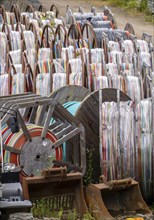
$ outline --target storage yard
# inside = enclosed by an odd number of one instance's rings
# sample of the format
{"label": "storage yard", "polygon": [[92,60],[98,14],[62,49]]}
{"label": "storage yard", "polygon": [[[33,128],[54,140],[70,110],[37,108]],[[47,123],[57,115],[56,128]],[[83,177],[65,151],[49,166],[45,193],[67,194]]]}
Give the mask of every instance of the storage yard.
{"label": "storage yard", "polygon": [[106,1],[58,1],[36,0],[26,1],[18,0],[16,1],[0,1],[0,155],[0,219],[5,220],[27,219],[78,220],[154,220],[153,210],[154,202],[154,43],[154,25],[145,22],[143,15],[138,13],[138,17],[113,6],[106,6]]}

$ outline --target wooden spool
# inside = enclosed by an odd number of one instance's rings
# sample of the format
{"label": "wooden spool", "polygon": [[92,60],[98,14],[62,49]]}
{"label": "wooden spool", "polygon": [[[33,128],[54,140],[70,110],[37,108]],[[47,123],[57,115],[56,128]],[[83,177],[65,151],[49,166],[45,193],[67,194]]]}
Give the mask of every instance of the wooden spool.
{"label": "wooden spool", "polygon": [[42,33],[41,42],[41,47],[50,47],[51,44],[53,40],[51,38],[50,33],[54,34],[53,35],[54,38],[55,33],[53,29],[50,25],[46,24],[43,29]]}
{"label": "wooden spool", "polygon": [[[81,86],[73,85],[70,85],[62,87],[56,91],[52,93],[51,92],[50,98],[52,98],[53,102],[58,102],[63,105],[66,103],[74,101],[81,102],[83,101],[85,97],[87,97],[90,93],[90,91],[86,88]],[[76,136],[68,141],[67,140],[66,147],[66,160],[72,163],[72,161],[76,163],[76,162],[81,160],[81,153],[79,147],[80,146],[78,137]]]}
{"label": "wooden spool", "polygon": [[46,11],[45,7],[41,4],[38,9],[39,12],[46,12]]}
{"label": "wooden spool", "polygon": [[55,43],[56,41],[64,44],[65,46],[66,47],[70,45],[70,40],[69,42],[68,34],[67,30],[65,26],[61,24],[60,24],[56,27],[55,32],[55,36],[54,34]]}
{"label": "wooden spool", "polygon": [[16,21],[19,22],[20,22],[21,13],[20,10],[19,6],[15,4],[14,3],[11,7],[10,12],[14,13],[15,15]]}
{"label": "wooden spool", "polygon": [[50,8],[50,12],[51,11],[55,12],[56,19],[58,17],[59,13],[59,11],[56,5],[52,4]]}
{"label": "wooden spool", "polygon": [[[80,101],[81,103],[75,115],[76,118],[82,123],[85,128],[86,138],[86,148],[89,149],[94,149],[93,162],[92,168],[93,166],[94,168],[93,175],[92,179],[93,179],[95,183],[99,181],[99,178],[101,174],[99,153],[99,91],[96,91],[92,93],[87,89],[83,87],[74,85],[68,85],[70,86],[65,86],[52,93],[51,93],[50,97],[55,101],[57,101],[61,104],[72,101]],[[112,101],[117,102],[117,89],[102,89],[102,102],[110,102]],[[120,101],[126,101],[131,100],[126,94],[121,91],[120,92]]]}
{"label": "wooden spool", "polygon": [[129,32],[131,34],[135,35],[135,31],[133,25],[130,23],[126,23],[124,30]]}
{"label": "wooden spool", "polygon": [[90,49],[90,41],[92,44],[92,48],[98,48],[97,42],[96,35],[90,22],[87,21],[83,26],[81,31],[83,39],[88,39],[88,46]]}
{"label": "wooden spool", "polygon": [[[77,111],[75,116],[83,125],[85,129],[86,141],[86,148],[89,149],[94,149],[93,156],[93,162],[92,166],[94,169],[92,178],[96,184],[97,183],[99,182],[99,178],[101,174],[100,162],[99,149],[99,91],[95,91],[86,97],[82,102]],[[112,101],[117,102],[117,89],[102,89],[102,102],[110,102]],[[131,100],[126,94],[121,91],[120,92],[120,101],[126,101]]]}
{"label": "wooden spool", "polygon": [[50,99],[51,97],[54,101],[58,101],[61,104],[63,104],[67,102],[74,101],[78,101],[80,102],[91,93],[90,92],[87,88],[81,86],[73,85],[69,85],[67,86],[61,87],[61,88],[57,90],[50,94]]}
{"label": "wooden spool", "polygon": [[78,24],[71,24],[68,30],[68,38],[73,40],[76,42],[77,42],[79,48],[80,46],[84,47],[84,43],[81,31],[77,25]]}

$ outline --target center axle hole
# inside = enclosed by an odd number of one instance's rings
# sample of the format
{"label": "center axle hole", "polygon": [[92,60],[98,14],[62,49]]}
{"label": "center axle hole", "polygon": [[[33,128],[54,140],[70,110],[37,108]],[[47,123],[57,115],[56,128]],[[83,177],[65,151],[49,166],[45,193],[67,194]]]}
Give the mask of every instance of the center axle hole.
{"label": "center axle hole", "polygon": [[36,159],[39,160],[40,159],[40,155],[36,155]]}

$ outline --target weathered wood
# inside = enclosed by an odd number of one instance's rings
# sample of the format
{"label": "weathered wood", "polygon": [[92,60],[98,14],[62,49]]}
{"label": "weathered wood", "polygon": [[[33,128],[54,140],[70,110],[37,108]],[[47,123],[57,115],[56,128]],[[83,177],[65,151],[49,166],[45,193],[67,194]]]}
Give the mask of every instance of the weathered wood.
{"label": "weathered wood", "polygon": [[73,115],[72,117],[72,114],[65,109],[61,104],[59,104],[55,106],[55,112],[54,111],[53,116],[54,116],[54,112],[56,114],[57,114],[58,111],[60,117],[60,115],[62,115],[64,119],[68,121],[68,122],[72,124],[79,125],[80,122],[77,120],[76,119]]}
{"label": "weathered wood", "polygon": [[31,142],[26,142],[22,147],[22,152],[20,155],[19,161],[21,166],[23,167],[23,172],[27,175],[29,176],[36,175],[45,168],[52,167],[53,164],[52,161],[55,157],[55,152],[52,148],[52,144],[51,140],[47,139],[47,138],[44,140],[43,141],[41,137],[33,137]]}
{"label": "weathered wood", "polygon": [[15,102],[15,104],[17,100],[18,101],[22,99],[23,100],[24,98],[24,100],[28,98],[33,98],[42,97],[40,96],[35,94],[31,94],[27,93],[26,95],[26,93],[24,94],[13,95],[7,96],[0,96],[0,106],[1,106],[5,103]]}
{"label": "weathered wood", "polygon": [[70,125],[66,126],[64,123],[64,128],[58,132],[56,133],[55,134],[58,139],[61,138],[69,132],[71,132],[74,128],[74,127]]}
{"label": "weathered wood", "polygon": [[24,121],[18,109],[16,110],[17,112],[17,118],[20,124],[22,130],[26,138],[26,139],[30,141],[31,140],[31,136]]}
{"label": "weathered wood", "polygon": [[45,138],[48,130],[49,125],[51,120],[51,116],[52,116],[54,110],[54,106],[50,105],[48,110],[44,125],[41,136],[43,138]]}
{"label": "weathered wood", "polygon": [[81,132],[80,128],[74,128],[74,130],[73,130],[68,133],[63,137],[59,139],[54,143],[53,144],[52,146],[56,148],[57,147],[61,145],[63,143],[69,139],[73,138],[75,136]]}
{"label": "weathered wood", "polygon": [[48,98],[43,97],[40,97],[36,98],[28,98],[24,100],[23,99],[16,101],[12,101],[8,102],[5,104],[5,108],[10,108],[7,112],[7,113],[5,113],[2,119],[2,125],[3,125],[7,122],[10,117],[10,113],[9,115],[8,113],[14,111],[16,112],[18,109],[24,108],[31,107],[39,106],[37,105],[51,104],[52,100]]}
{"label": "weathered wood", "polygon": [[63,125],[61,121],[58,119],[56,120],[55,121],[55,122],[49,126],[49,130],[53,132],[54,131],[57,129],[59,129],[60,126],[60,129],[62,125]]}
{"label": "weathered wood", "polygon": [[61,88],[50,94],[50,98],[52,98],[56,101],[57,101],[61,104],[62,104],[72,101],[82,101],[86,96],[90,94],[90,92],[87,88],[75,85],[68,85],[70,86],[65,86]]}
{"label": "weathered wood", "polygon": [[[94,149],[93,158],[93,162],[92,166],[94,169],[93,174],[93,178],[94,182],[98,182],[99,181],[99,177],[101,174],[99,153],[99,91],[95,91],[88,96],[83,100],[76,113],[75,117],[81,122],[85,129],[86,141],[86,149]],[[115,89],[102,89],[102,102],[109,102],[113,101],[117,102],[117,90]],[[124,93],[120,91],[120,101],[127,101],[131,99]]]}
{"label": "weathered wood", "polygon": [[[63,105],[65,103],[72,101],[77,101],[81,102],[86,96],[90,94],[90,92],[87,88],[75,85],[68,85],[70,86],[65,86],[60,88],[54,92],[50,94],[49,98],[52,99],[52,103],[56,103],[58,102]],[[37,118],[36,124],[40,125],[42,117],[39,117],[47,110],[47,106],[43,107],[40,108],[38,119]],[[56,115],[53,116],[56,117]]]}

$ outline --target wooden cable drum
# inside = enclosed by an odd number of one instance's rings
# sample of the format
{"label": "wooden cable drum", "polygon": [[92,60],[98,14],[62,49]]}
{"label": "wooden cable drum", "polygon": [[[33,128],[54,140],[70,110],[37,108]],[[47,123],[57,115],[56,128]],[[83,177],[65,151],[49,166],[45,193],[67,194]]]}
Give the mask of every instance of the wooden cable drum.
{"label": "wooden cable drum", "polygon": [[54,39],[55,37],[55,42],[59,42],[60,41],[62,45],[64,45],[66,47],[70,45],[69,38],[68,39],[68,34],[67,30],[65,26],[61,24],[59,24],[56,29],[55,32]]}
{"label": "wooden cable drum", "polygon": [[[50,98],[52,98],[53,102],[58,102],[74,116],[77,109],[80,104],[84,99],[86,97],[90,94],[90,91],[86,88],[81,86],[73,85],[68,85],[70,86],[65,86],[52,93],[51,92]],[[70,161],[74,160],[75,159],[71,156],[75,154],[75,158],[76,157],[79,155],[78,159],[80,160],[81,158],[79,154],[80,151],[77,137],[74,137],[76,138],[68,141],[70,142],[64,143],[63,144],[63,160]],[[53,122],[53,119],[51,119],[51,122]],[[40,114],[42,114],[41,112]]]}
{"label": "wooden cable drum", "polygon": [[133,25],[130,23],[126,23],[125,27],[124,28],[125,31],[127,31],[131,34],[135,35],[135,31]]}
{"label": "wooden cable drum", "polygon": [[25,26],[19,22],[16,24],[15,31],[18,31],[20,34],[23,33]]}
{"label": "wooden cable drum", "polygon": [[44,47],[42,46],[46,47],[50,47],[50,45],[54,39],[54,37],[55,33],[53,29],[50,25],[46,24],[48,25],[45,25],[42,32],[41,43],[41,47]]}
{"label": "wooden cable drum", "polygon": [[31,124],[27,124],[27,128],[31,136],[31,140],[27,141],[25,136],[22,130],[21,130],[17,133],[12,133],[10,129],[6,126],[4,126],[2,132],[4,143],[6,145],[18,150],[21,150],[21,153],[19,155],[11,152],[9,151],[4,150],[4,163],[13,163],[17,166],[21,166],[23,168],[21,172],[22,176],[31,176],[36,175],[44,169],[53,166],[52,160],[53,161],[56,157],[57,161],[62,159],[62,150],[60,146],[55,149],[52,148],[52,143],[53,143],[57,140],[54,134],[50,131],[48,131],[45,139],[41,139],[41,135],[43,128],[43,127],[38,126]]}
{"label": "wooden cable drum", "polygon": [[[72,106],[74,104],[75,106],[79,106],[79,102],[80,104],[84,99],[86,97],[90,94],[90,91],[86,88],[81,86],[75,85],[66,85],[68,86],[64,86],[51,93],[49,96],[55,103],[57,102],[64,106],[67,109],[68,106]],[[41,115],[42,113],[41,108],[40,110],[39,108],[38,115]],[[73,109],[73,112],[77,110],[75,109]]]}
{"label": "wooden cable drum", "polygon": [[20,22],[20,18],[21,14],[19,6],[15,4],[14,3],[11,7],[10,12],[12,12],[16,15],[15,16],[17,22]]}
{"label": "wooden cable drum", "polygon": [[2,5],[0,5],[0,14],[1,14],[4,21],[5,24],[7,22],[6,17],[6,11],[4,6]]}
{"label": "wooden cable drum", "polygon": [[34,33],[36,46],[36,49],[40,48],[41,40],[42,37],[40,32],[39,31],[39,30],[33,22],[30,22],[28,29],[29,30],[30,30]]}
{"label": "wooden cable drum", "polygon": [[55,13],[56,19],[58,17],[59,13],[59,11],[56,5],[52,4],[50,8],[50,11],[53,11]]}
{"label": "wooden cable drum", "polygon": [[35,18],[35,11],[32,5],[27,5],[26,10],[25,8],[25,12],[32,13],[33,14],[33,18]]}
{"label": "wooden cable drum", "polygon": [[[95,183],[99,181],[99,177],[101,174],[100,166],[99,159],[100,161],[99,154],[99,92],[97,91],[90,93],[86,88],[78,86],[73,86],[69,85],[71,86],[66,86],[61,88],[54,92],[50,95],[54,100],[59,102],[72,114],[82,123],[85,128],[86,138],[86,146],[87,150],[92,149],[94,149],[93,164],[94,169],[93,176],[92,180],[93,179]],[[103,100],[101,101],[106,102],[111,102],[113,101],[117,102],[117,90],[115,89],[103,89],[102,92]],[[121,92],[120,93],[120,101],[127,101],[131,99],[125,94],[126,93]]]}
{"label": "wooden cable drum", "polygon": [[74,24],[70,25],[68,32],[68,38],[76,41],[77,45],[77,47],[84,47],[84,43],[83,39],[82,34],[78,26],[76,25],[78,24]]}
{"label": "wooden cable drum", "polygon": [[[93,181],[93,182],[97,183],[99,182],[99,178],[101,174],[100,162],[99,147],[99,91],[95,91],[86,97],[81,103],[75,115],[75,116],[83,125],[85,129],[86,141],[86,146],[87,150],[93,149],[93,162],[92,167],[94,168],[92,177]],[[102,89],[102,102],[117,102],[117,89]],[[126,95],[126,94],[121,91],[120,92],[120,101],[127,101],[131,99]]]}
{"label": "wooden cable drum", "polygon": [[82,33],[83,39],[88,39],[89,48],[90,48],[90,44],[93,44],[91,46],[93,47],[91,48],[96,48],[98,47],[97,42],[96,35],[90,22],[87,21],[83,26],[81,31]]}
{"label": "wooden cable drum", "polygon": [[34,75],[33,72],[33,71],[30,64],[28,62],[25,66],[25,70],[26,80],[26,90],[27,92],[31,92],[35,93],[36,88],[35,87],[35,80],[36,80]]}
{"label": "wooden cable drum", "polygon": [[40,5],[38,9],[38,11],[42,12],[46,12],[46,10],[44,6],[42,5]]}
{"label": "wooden cable drum", "polygon": [[70,85],[62,87],[50,94],[50,96],[54,101],[58,101],[59,103],[63,105],[64,104],[68,102],[74,101],[78,101],[79,102],[83,101],[84,98],[90,94],[90,91],[86,88],[81,86],[75,85]]}

